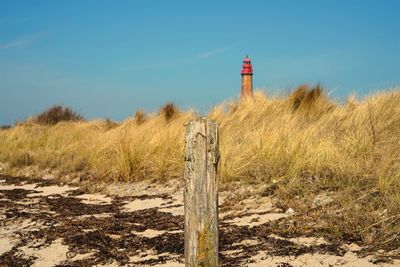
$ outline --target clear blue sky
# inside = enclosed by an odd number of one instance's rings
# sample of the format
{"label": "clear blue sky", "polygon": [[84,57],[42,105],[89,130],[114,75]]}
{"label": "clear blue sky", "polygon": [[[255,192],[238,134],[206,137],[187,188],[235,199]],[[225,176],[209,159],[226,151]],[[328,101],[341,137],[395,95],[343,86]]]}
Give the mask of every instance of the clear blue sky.
{"label": "clear blue sky", "polygon": [[120,120],[132,115],[135,110],[143,108],[147,111],[154,111],[167,101],[173,101],[182,108],[192,107],[203,112],[223,100],[238,96],[240,89],[240,71],[242,58],[248,53],[253,62],[255,87],[271,91],[279,90],[286,92],[301,83],[320,83],[329,89],[333,97],[339,99],[353,92],[363,95],[377,90],[390,88],[400,84],[400,1],[371,1],[365,0],[321,1],[182,1],[165,0],[133,1],[104,1],[100,0],[64,1],[36,1],[0,0],[0,124],[10,124],[34,114],[53,104],[64,104],[72,107],[88,118],[109,118]]}

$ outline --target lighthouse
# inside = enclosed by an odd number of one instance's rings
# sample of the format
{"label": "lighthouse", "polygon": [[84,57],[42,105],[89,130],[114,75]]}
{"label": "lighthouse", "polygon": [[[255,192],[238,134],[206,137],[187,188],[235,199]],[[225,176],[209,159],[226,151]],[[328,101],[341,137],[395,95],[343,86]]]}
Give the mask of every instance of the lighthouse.
{"label": "lighthouse", "polygon": [[243,61],[243,63],[241,73],[242,77],[241,92],[241,97],[243,98],[248,97],[252,97],[253,95],[253,88],[252,79],[253,71],[251,61],[248,57],[247,55],[246,57]]}

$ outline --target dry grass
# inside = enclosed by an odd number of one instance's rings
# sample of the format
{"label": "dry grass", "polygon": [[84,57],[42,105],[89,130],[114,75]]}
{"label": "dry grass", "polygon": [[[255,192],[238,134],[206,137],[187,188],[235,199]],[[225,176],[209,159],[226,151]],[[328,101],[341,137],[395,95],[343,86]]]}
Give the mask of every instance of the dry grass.
{"label": "dry grass", "polygon": [[[290,207],[299,212],[299,222],[293,231],[299,233],[305,233],[312,230],[333,239],[354,239],[372,247],[388,249],[398,247],[400,242],[400,90],[376,94],[359,101],[352,97],[343,105],[339,105],[328,98],[320,87],[301,86],[288,97],[268,97],[260,92],[256,92],[254,99],[246,99],[240,103],[235,102],[222,104],[211,111],[209,117],[221,122],[221,156],[220,179],[224,184],[236,180],[246,182],[267,184],[269,188],[265,194],[275,194],[283,207]],[[35,164],[44,167],[58,168],[65,171],[88,170],[98,179],[110,181],[129,181],[145,179],[164,180],[182,176],[184,143],[184,123],[196,116],[193,111],[179,112],[173,104],[166,104],[156,116],[145,116],[143,112],[120,124],[109,127],[107,121],[75,122],[61,122],[52,127],[35,124],[18,126],[0,132],[0,161],[7,161],[15,165]],[[332,203],[322,208],[312,208],[312,200],[322,192],[331,192],[335,198]]]}

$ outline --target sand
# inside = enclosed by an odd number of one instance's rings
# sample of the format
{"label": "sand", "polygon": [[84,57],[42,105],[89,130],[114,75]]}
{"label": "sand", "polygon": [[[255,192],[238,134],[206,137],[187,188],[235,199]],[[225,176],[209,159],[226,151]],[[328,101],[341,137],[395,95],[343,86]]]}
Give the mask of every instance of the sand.
{"label": "sand", "polygon": [[32,266],[33,267],[51,267],[56,265],[66,260],[67,258],[68,246],[62,244],[62,239],[57,239],[48,246],[39,249],[35,249],[27,246],[21,247],[20,249],[25,256],[35,256],[36,258]]}
{"label": "sand", "polygon": [[109,204],[112,202],[112,198],[103,194],[98,193],[94,194],[82,194],[75,197],[81,199],[81,202],[85,204]]}
{"label": "sand", "polygon": [[284,267],[283,263],[290,264],[290,266],[296,267],[305,266],[309,267],[320,266],[337,266],[356,267],[391,266],[399,266],[400,261],[396,261],[391,264],[380,263],[382,264],[375,264],[370,261],[374,258],[370,256],[368,257],[360,258],[355,254],[351,252],[347,252],[344,256],[337,256],[326,254],[304,254],[297,257],[286,257],[276,256],[272,257],[265,254],[260,254],[252,258],[256,263],[250,263],[246,266],[251,267],[259,267],[278,266],[279,264]]}
{"label": "sand", "polygon": [[126,203],[123,207],[124,211],[128,212],[132,212],[142,210],[148,209],[161,207],[161,205],[167,202],[167,201],[161,198],[154,198],[150,199],[145,199],[143,200],[139,199]]}
{"label": "sand", "polygon": [[[102,193],[82,193],[79,187],[58,183],[49,179],[32,181],[27,178],[14,178],[0,174],[0,266],[18,265],[37,266],[73,265],[86,266],[144,266],[175,267],[184,266],[183,249],[183,217],[184,213],[182,188],[180,183],[171,183],[161,186],[144,182],[136,184],[112,185]],[[222,201],[220,218],[221,249],[221,266],[289,266],[390,266],[400,265],[398,259],[391,262],[374,264],[374,255],[359,258],[358,253],[362,248],[355,244],[343,244],[339,247],[333,249],[327,240],[319,237],[299,237],[285,238],[268,232],[268,223],[292,218],[295,214],[288,214],[275,207],[273,199],[266,197],[253,197],[245,199],[236,205],[231,205],[229,198],[234,196],[235,192],[221,192]]]}

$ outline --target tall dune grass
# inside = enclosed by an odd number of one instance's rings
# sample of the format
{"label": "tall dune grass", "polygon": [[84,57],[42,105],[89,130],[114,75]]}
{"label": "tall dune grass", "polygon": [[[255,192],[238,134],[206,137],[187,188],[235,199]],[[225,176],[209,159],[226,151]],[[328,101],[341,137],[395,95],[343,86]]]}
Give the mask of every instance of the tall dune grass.
{"label": "tall dune grass", "polygon": [[[267,184],[285,207],[292,207],[304,214],[319,221],[318,228],[321,234],[341,238],[348,236],[374,247],[389,248],[400,243],[400,91],[396,90],[374,94],[358,101],[350,96],[346,104],[338,104],[329,99],[319,87],[301,86],[287,97],[267,96],[261,92],[256,92],[254,98],[224,103],[212,109],[207,116],[221,122],[221,133],[220,148],[221,154],[220,179],[224,184],[233,181]],[[96,179],[110,181],[133,181],[145,179],[164,180],[183,176],[184,123],[197,115],[192,111],[181,112],[168,103],[157,115],[150,116],[141,112],[119,124],[99,120],[87,122],[62,122],[50,127],[31,123],[0,131],[0,160],[15,166],[35,164],[45,168],[57,168],[67,172],[85,170],[91,172]],[[312,199],[322,192],[333,192],[335,201],[326,209],[312,208]],[[311,226],[304,220],[304,225],[298,226],[296,231],[308,231]]]}

